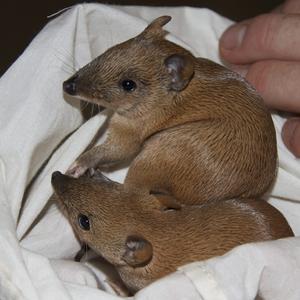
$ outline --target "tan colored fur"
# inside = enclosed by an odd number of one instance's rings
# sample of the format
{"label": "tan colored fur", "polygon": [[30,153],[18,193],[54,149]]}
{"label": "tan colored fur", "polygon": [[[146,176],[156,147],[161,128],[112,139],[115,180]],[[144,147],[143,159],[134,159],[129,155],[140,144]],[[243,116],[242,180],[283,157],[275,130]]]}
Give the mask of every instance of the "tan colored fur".
{"label": "tan colored fur", "polygon": [[[222,255],[234,247],[245,243],[283,238],[293,235],[289,225],[279,211],[263,200],[247,199],[234,199],[222,201],[212,201],[203,205],[189,206],[173,205],[172,200],[176,203],[176,199],[166,200],[164,195],[156,194],[142,193],[138,190],[127,190],[125,185],[102,179],[93,180],[82,177],[78,179],[55,173],[52,181],[58,200],[78,235],[81,239],[115,266],[126,285],[133,291],[140,289],[157,279],[176,270],[176,268],[190,262],[204,260],[215,256]],[[150,251],[149,256],[141,266],[129,263],[124,256],[126,252],[126,240],[131,236],[141,237],[153,247],[144,249]],[[90,218],[90,231],[82,230],[78,224],[78,217],[82,213]]]}
{"label": "tan colored fur", "polygon": [[[293,235],[292,231],[282,215],[274,208],[260,198],[270,187],[276,174],[277,153],[275,132],[271,117],[258,93],[239,75],[215,63],[203,58],[197,58],[181,47],[164,39],[163,25],[169,21],[170,17],[160,17],[154,21],[137,37],[110,48],[64,83],[64,90],[73,95],[115,111],[110,121],[107,140],[101,145],[93,148],[80,156],[68,171],[69,175],[81,178],[77,179],[55,173],[52,182],[59,200],[79,237],[116,266],[124,282],[134,291],[175,270],[179,265],[223,254],[234,247],[244,243],[281,238]],[[131,158],[133,160],[123,185],[103,179],[95,180],[80,177],[89,168],[111,166]],[[92,227],[88,230],[82,230],[78,225],[79,213],[89,217]],[[132,90],[126,92],[123,82],[130,79],[136,84]]]}
{"label": "tan colored fur", "polygon": [[[157,22],[152,34],[149,28],[135,38],[113,47],[76,73],[76,96],[115,110],[108,129],[108,137],[104,144],[93,148],[79,157],[67,173],[76,177],[80,176],[89,168],[109,166],[119,163],[129,158],[135,157],[126,180],[126,184],[143,189],[153,189],[164,190],[175,196],[179,201],[199,204],[209,200],[254,197],[260,196],[270,187],[276,173],[277,155],[275,131],[270,115],[261,98],[253,88],[237,74],[207,59],[193,57],[187,50],[164,39],[162,34],[157,33]],[[184,71],[179,74],[181,82],[187,82],[185,87],[179,91],[171,88],[172,80],[170,73],[165,64],[166,59],[174,54],[183,56],[188,63],[187,73],[192,74],[189,70],[193,65],[193,76],[186,75]],[[136,90],[129,92],[122,90],[120,83],[125,78],[134,80],[137,84]]]}

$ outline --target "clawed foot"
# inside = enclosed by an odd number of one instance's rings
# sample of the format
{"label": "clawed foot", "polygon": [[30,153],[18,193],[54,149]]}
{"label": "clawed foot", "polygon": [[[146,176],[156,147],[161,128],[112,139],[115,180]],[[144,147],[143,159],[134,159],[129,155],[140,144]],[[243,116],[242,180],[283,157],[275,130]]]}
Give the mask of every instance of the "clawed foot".
{"label": "clawed foot", "polygon": [[81,163],[77,160],[70,166],[66,173],[66,175],[76,178],[78,178],[83,175],[88,171],[91,173],[88,175],[92,176],[94,172],[94,169],[92,168],[87,168],[89,167]]}

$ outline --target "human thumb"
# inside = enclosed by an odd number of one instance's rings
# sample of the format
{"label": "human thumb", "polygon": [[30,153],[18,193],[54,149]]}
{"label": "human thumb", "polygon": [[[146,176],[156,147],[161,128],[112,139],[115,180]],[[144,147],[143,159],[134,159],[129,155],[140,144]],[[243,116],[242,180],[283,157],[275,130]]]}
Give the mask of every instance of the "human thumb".
{"label": "human thumb", "polygon": [[291,14],[287,15],[271,13],[258,16],[254,18],[233,25],[226,30],[220,39],[220,53],[223,59],[231,64],[250,64],[257,61],[274,59],[279,60],[299,61],[300,57],[299,51],[300,47],[300,41],[298,38],[300,31],[300,18],[299,14]]}

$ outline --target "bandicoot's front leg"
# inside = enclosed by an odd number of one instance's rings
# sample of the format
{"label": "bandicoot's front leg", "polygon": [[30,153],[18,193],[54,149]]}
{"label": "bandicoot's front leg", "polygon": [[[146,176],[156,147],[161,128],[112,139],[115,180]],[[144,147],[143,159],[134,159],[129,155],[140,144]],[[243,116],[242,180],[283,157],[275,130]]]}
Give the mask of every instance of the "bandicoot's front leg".
{"label": "bandicoot's front leg", "polygon": [[105,142],[101,145],[95,147],[81,155],[75,162],[71,165],[66,174],[77,178],[84,174],[87,170],[92,168],[99,167],[107,165],[112,166],[132,157],[133,157],[140,151],[141,143],[135,139],[134,135],[123,134],[125,132],[111,131],[108,136]]}

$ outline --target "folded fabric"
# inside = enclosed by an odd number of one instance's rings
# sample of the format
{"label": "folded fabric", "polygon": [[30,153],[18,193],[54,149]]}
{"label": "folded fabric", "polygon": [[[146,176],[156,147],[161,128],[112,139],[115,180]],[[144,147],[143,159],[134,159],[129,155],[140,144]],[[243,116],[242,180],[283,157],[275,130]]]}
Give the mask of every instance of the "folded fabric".
{"label": "folded fabric", "polygon": [[[120,299],[106,281],[112,272],[105,264],[95,265],[91,262],[81,263],[72,261],[80,246],[68,222],[57,208],[56,204],[49,201],[52,191],[50,180],[53,171],[58,170],[65,172],[72,162],[82,153],[106,119],[105,113],[101,113],[84,123],[79,103],[64,97],[61,86],[63,81],[82,66],[114,44],[127,40],[142,31],[149,22],[161,15],[171,15],[173,19],[165,28],[171,32],[167,38],[191,50],[195,55],[206,57],[221,63],[218,53],[218,40],[222,32],[230,25],[230,21],[206,9],[187,8],[106,6],[98,4],[85,4],[72,7],[51,21],[35,38],[25,51],[3,76],[0,81],[0,121],[0,206],[0,299],[98,299]],[[240,246],[223,256],[181,267],[178,271],[155,282],[135,295],[132,299],[171,299],[216,300],[221,299],[240,300],[254,299],[258,293],[265,299],[300,299],[300,289],[298,283],[300,272],[300,237]],[[273,119],[276,127],[279,153],[279,171],[269,201],[285,215],[297,236],[300,232],[300,163],[283,145],[280,134],[284,118],[274,114]],[[121,182],[126,174],[126,168],[107,175]],[[101,136],[99,143],[106,137]]]}

